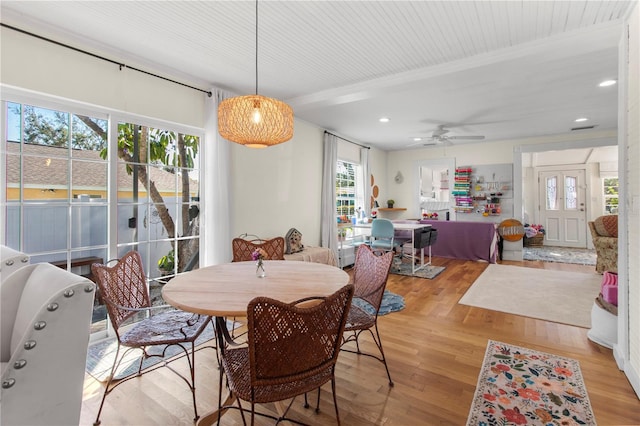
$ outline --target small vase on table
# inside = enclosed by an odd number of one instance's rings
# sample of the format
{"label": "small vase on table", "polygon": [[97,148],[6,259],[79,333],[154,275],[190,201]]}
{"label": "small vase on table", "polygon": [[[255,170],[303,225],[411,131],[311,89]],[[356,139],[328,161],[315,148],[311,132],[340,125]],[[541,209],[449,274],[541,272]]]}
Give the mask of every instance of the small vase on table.
{"label": "small vase on table", "polygon": [[263,278],[266,276],[265,265],[264,267],[264,262],[262,259],[258,259],[256,263],[256,276],[259,278]]}

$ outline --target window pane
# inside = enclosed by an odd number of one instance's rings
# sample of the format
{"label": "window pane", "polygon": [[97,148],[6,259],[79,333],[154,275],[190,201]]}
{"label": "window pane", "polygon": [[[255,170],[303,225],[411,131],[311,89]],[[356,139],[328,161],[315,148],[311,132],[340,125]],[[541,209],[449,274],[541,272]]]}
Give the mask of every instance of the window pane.
{"label": "window pane", "polygon": [[143,240],[147,240],[147,233],[143,221],[147,207],[147,203],[139,204],[132,204],[118,205],[117,210],[117,221],[115,225],[117,226],[117,240],[118,244],[124,244],[133,243],[141,241],[140,234],[142,232]]}
{"label": "window pane", "polygon": [[53,201],[49,201],[46,205],[26,205],[24,208],[24,221],[25,225],[24,236],[24,251],[29,254],[47,251],[63,250],[67,249],[68,221],[68,208],[65,202],[58,205]]}
{"label": "window pane", "polygon": [[170,197],[174,197],[176,194],[177,185],[176,187],[176,175],[160,167],[149,167],[149,184],[155,187],[155,189],[161,194],[163,198]]}
{"label": "window pane", "polygon": [[355,164],[342,161],[338,161],[336,179],[336,212],[338,216],[346,216],[349,218],[355,214],[356,204]]}
{"label": "window pane", "polygon": [[557,177],[552,177],[550,178],[546,178],[546,210],[558,210],[557,195]]}
{"label": "window pane", "polygon": [[54,199],[62,199],[66,200],[68,197],[68,161],[64,159],[49,157],[39,157],[23,155],[23,196],[25,201],[38,201]]}
{"label": "window pane", "polygon": [[[69,148],[69,129],[70,113],[27,105],[23,105],[23,128],[22,139],[25,144],[41,145],[62,148]],[[63,156],[67,155],[66,150],[55,151],[59,155],[64,152]]]}
{"label": "window pane", "polygon": [[100,154],[101,150],[105,150],[104,155],[106,159],[107,154],[106,150],[107,146],[107,130],[108,120],[100,119],[79,115],[72,115],[72,156],[80,156],[84,158],[84,152],[88,151],[93,154],[95,153]]}
{"label": "window pane", "polygon": [[605,204],[605,209],[606,213],[611,214],[618,214],[618,182],[619,184],[618,178],[608,178],[603,180],[603,184]]}
{"label": "window pane", "polygon": [[96,202],[107,202],[107,190],[108,168],[106,163],[72,160],[72,184],[71,188],[74,199],[85,202],[91,201]]}
{"label": "window pane", "polygon": [[74,205],[71,209],[72,241],[71,246],[73,248],[107,245],[108,210],[106,205]]}
{"label": "window pane", "polygon": [[117,169],[118,176],[117,183],[118,203],[134,203],[142,201],[146,201],[147,193],[144,183],[147,184],[146,176],[147,170],[145,166],[135,163],[119,163]]}
{"label": "window pane", "polygon": [[20,156],[16,155],[6,154],[6,199],[16,201],[20,200],[21,196],[20,165]]}
{"label": "window pane", "polygon": [[567,176],[565,178],[565,186],[564,190],[565,194],[565,210],[577,210],[577,181],[575,177]]}

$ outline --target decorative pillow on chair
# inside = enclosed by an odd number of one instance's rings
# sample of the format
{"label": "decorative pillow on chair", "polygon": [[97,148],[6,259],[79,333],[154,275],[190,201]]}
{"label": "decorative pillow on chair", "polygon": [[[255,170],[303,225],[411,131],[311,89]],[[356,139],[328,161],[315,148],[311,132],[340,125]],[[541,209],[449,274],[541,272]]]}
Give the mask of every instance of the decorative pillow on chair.
{"label": "decorative pillow on chair", "polygon": [[599,235],[603,236],[614,237],[618,238],[618,215],[604,215],[596,218],[594,222],[596,230]]}
{"label": "decorative pillow on chair", "polygon": [[304,246],[302,243],[302,235],[296,228],[291,228],[287,233],[285,237],[286,247],[285,254],[290,254],[299,252],[304,250]]}

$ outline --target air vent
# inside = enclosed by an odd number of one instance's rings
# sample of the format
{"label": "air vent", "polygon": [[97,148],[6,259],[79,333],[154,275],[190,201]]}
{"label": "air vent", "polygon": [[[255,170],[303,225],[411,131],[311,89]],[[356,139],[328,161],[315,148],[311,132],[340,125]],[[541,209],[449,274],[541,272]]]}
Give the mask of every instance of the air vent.
{"label": "air vent", "polygon": [[598,126],[596,125],[593,125],[589,126],[577,127],[571,128],[571,131],[585,130],[592,129]]}

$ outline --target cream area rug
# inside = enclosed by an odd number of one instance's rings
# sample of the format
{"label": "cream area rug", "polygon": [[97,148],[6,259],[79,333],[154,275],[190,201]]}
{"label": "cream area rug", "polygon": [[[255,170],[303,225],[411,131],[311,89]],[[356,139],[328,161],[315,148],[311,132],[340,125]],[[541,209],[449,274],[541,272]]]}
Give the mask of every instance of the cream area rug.
{"label": "cream area rug", "polygon": [[472,285],[458,303],[461,304],[582,327],[591,328],[591,309],[595,299],[599,294],[602,276],[595,273],[583,273],[520,267],[508,265],[490,264]]}

